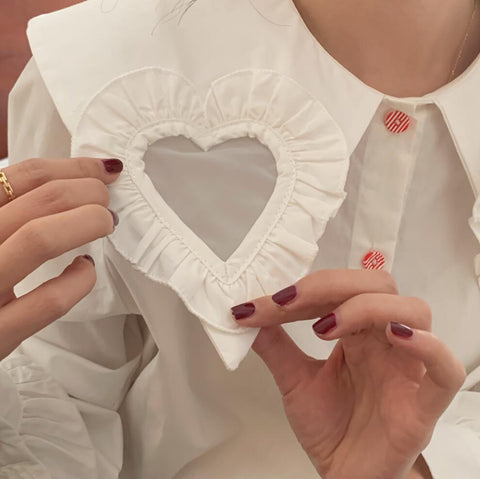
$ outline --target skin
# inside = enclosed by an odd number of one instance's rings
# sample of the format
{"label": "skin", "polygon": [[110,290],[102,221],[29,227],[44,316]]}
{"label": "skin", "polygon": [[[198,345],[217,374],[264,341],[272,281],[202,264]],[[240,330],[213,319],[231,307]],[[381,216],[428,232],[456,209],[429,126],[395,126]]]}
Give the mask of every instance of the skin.
{"label": "skin", "polygon": [[[399,372],[394,345],[398,349],[405,345],[392,336],[385,322],[384,333],[367,325],[359,335],[342,337],[334,355],[324,363],[305,358],[278,327],[277,323],[294,320],[282,316],[283,311],[267,297],[254,302],[262,305],[251,319],[241,321],[244,326],[276,326],[263,328],[254,346],[255,350],[267,363],[282,391],[285,364],[296,364],[291,379],[296,385],[284,399],[286,411],[294,430],[319,472],[336,479],[344,477],[367,478],[401,477],[411,479],[432,479],[431,473],[420,453],[430,437],[435,422],[463,381],[465,372],[461,366],[444,345],[440,347],[445,366],[453,368],[447,384],[440,384],[443,378],[437,377],[438,392],[435,413],[426,420],[423,409],[407,408],[416,404],[413,392],[419,388],[424,377],[406,378]],[[336,60],[366,84],[389,95],[400,97],[422,96],[443,86],[464,72],[480,53],[480,10],[474,15],[469,34],[453,77],[451,75],[472,17],[473,5],[471,0],[445,0],[440,8],[435,0],[409,0],[385,4],[384,0],[362,0],[360,9],[358,0],[293,0],[310,32]],[[405,462],[391,457],[387,463],[374,464],[373,469],[360,475],[358,465],[364,463],[365,451],[363,446],[358,450],[358,443],[371,444],[372,451],[382,451],[383,442],[376,447],[375,439],[384,438],[385,431],[405,426],[403,422],[393,427],[389,420],[406,414],[413,419],[415,427],[408,431],[410,451],[404,451]],[[397,381],[397,388],[392,388],[398,400],[398,390],[404,393],[403,411],[396,403],[391,417],[371,422],[368,432],[362,429],[351,431],[356,418],[364,418],[380,404],[388,404],[380,393],[378,378],[385,377],[387,369],[378,369],[379,364],[392,367],[388,374]],[[312,290],[311,297],[321,297],[324,302],[317,311],[300,314],[295,320],[310,318],[330,312],[335,307],[331,299],[340,296],[337,305],[362,292],[361,287],[353,294],[346,282],[333,282],[338,286],[333,292],[327,282]],[[367,409],[360,412],[356,403],[366,406],[354,392],[364,390],[368,385],[378,385],[368,394]],[[405,365],[422,371],[421,354],[414,360],[405,357]],[[312,425],[314,438],[308,436],[304,426]],[[378,297],[375,307],[380,309],[385,297]],[[304,281],[315,285],[316,280],[308,276]],[[424,312],[429,309],[419,302],[418,309]],[[326,431],[333,433],[331,437],[320,437]],[[268,319],[262,323],[265,305]],[[420,329],[410,344],[423,334]],[[362,364],[373,364],[372,368],[362,369]],[[371,360],[364,363],[356,361],[366,357]],[[428,322],[423,324],[427,331],[431,329]],[[294,308],[302,305],[297,298]],[[404,322],[415,327],[407,317]],[[438,339],[427,337],[438,345]],[[405,385],[411,389],[409,398]],[[386,355],[387,346],[393,350]],[[330,297],[321,294],[329,291]],[[365,380],[359,382],[356,375]],[[391,444],[396,451],[397,445]]]}
{"label": "skin", "polygon": [[25,33],[28,20],[38,15],[67,7],[79,2],[79,0],[9,0],[2,3],[0,7],[0,120],[0,158],[7,157],[7,105],[8,95],[14,84],[30,57],[31,53]]}
{"label": "skin", "polygon": [[[311,32],[331,55],[366,84],[387,94],[400,97],[421,96],[446,84],[462,43],[472,10],[472,0],[444,0],[441,9],[435,0],[426,0],[419,5],[418,0],[410,0],[385,4],[383,0],[363,0],[360,9],[357,0],[293,0]],[[26,63],[31,55],[25,33],[27,21],[34,16],[63,8],[80,2],[75,0],[10,0],[0,7],[0,111],[0,157],[7,157],[7,102],[8,94]],[[477,12],[455,76],[461,74],[472,62],[480,51],[480,12]]]}
{"label": "skin", "polygon": [[[331,55],[366,84],[389,95],[400,97],[422,96],[448,83],[450,74],[461,47],[473,10],[473,0],[443,0],[440,8],[438,0],[406,0],[394,2],[386,2],[382,0],[293,0],[310,31]],[[480,53],[480,8],[478,8],[455,76],[460,75]]]}
{"label": "skin", "polygon": [[45,283],[26,295],[16,298],[14,291],[15,285],[46,261],[66,252],[112,233],[114,228],[113,214],[107,209],[109,197],[106,185],[116,180],[120,173],[108,173],[102,161],[98,159],[80,158],[67,161],[63,159],[32,159],[3,170],[12,186],[17,198],[8,203],[4,188],[0,188],[0,271],[10,273],[0,275],[0,359],[6,358],[22,341],[65,314],[93,288],[96,278],[94,265],[85,257],[77,257],[60,276]]}
{"label": "skin", "polygon": [[[293,431],[319,473],[325,479],[398,479],[431,478],[428,468],[420,455],[429,442],[437,421],[465,380],[464,368],[444,343],[431,333],[431,309],[421,299],[399,296],[393,278],[387,272],[354,270],[327,270],[314,272],[296,283],[297,296],[284,306],[277,305],[270,295],[253,300],[255,314],[237,321],[244,327],[260,327],[261,331],[254,344],[254,349],[270,370],[282,394],[285,411]],[[316,360],[303,353],[280,326],[284,323],[322,317],[333,312],[338,326],[318,338],[325,341],[339,340],[328,360]],[[414,333],[409,339],[392,334],[391,322],[401,323],[410,327]]]}
{"label": "skin", "polygon": [[[431,435],[435,423],[464,380],[463,368],[442,343],[430,333],[431,323],[428,307],[417,299],[398,297],[393,281],[386,276],[355,278],[356,272],[329,272],[316,273],[297,282],[299,296],[290,304],[281,308],[268,297],[256,299],[257,312],[242,325],[262,328],[254,347],[272,372],[283,395],[287,415],[294,431],[318,470],[326,479],[427,478],[431,476],[420,454]],[[61,275],[21,298],[14,298],[14,285],[46,260],[111,232],[113,219],[105,208],[109,198],[103,186],[116,178],[101,171],[99,160],[84,159],[81,167],[65,171],[62,164],[53,160],[37,160],[5,169],[19,198],[8,205],[0,203],[0,224],[7,225],[0,238],[0,270],[14,272],[0,281],[0,331],[3,341],[0,358],[12,351],[21,341],[61,316],[90,291],[95,281],[94,266],[84,258],[77,258]],[[471,0],[446,0],[440,9],[434,0],[408,0],[386,5],[382,0],[363,0],[360,10],[357,0],[294,0],[307,26],[330,54],[365,83],[385,93],[395,96],[420,96],[448,83],[471,13]],[[8,92],[30,55],[24,33],[27,20],[33,16],[79,2],[63,0],[26,0],[12,0],[0,9],[0,155],[6,156],[6,100]],[[324,315],[333,310],[337,312],[339,326],[322,340],[341,339],[328,361],[316,361],[303,355],[283,332],[280,323]],[[456,76],[460,75],[480,52],[480,15],[476,15]],[[392,319],[410,325],[415,331],[411,340],[394,337],[388,327]],[[374,458],[361,470],[365,462],[366,443]],[[77,231],[78,224],[91,224],[91,228]],[[32,322],[31,310],[37,311]]]}

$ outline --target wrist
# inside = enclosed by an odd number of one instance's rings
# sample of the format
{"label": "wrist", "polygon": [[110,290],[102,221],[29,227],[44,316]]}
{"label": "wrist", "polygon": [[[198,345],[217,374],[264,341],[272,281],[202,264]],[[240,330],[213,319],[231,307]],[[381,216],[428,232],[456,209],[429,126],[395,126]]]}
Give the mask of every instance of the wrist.
{"label": "wrist", "polygon": [[422,455],[420,455],[411,470],[407,476],[407,479],[433,479],[429,468],[425,460]]}
{"label": "wrist", "polygon": [[[367,462],[357,466],[350,470],[343,468],[322,473],[316,469],[322,479],[386,479],[384,478],[393,479],[431,479],[430,476],[411,475],[410,469],[399,471],[398,470],[392,471],[391,467],[373,467]],[[417,471],[412,469],[413,473],[418,475]]]}
{"label": "wrist", "polygon": [[396,464],[395,460],[391,460],[386,465],[384,461],[380,461],[376,464],[365,458],[359,460],[341,461],[329,468],[321,470],[313,461],[317,471],[322,479],[386,479],[433,479],[426,463],[421,454],[414,463],[413,459],[409,464]]}

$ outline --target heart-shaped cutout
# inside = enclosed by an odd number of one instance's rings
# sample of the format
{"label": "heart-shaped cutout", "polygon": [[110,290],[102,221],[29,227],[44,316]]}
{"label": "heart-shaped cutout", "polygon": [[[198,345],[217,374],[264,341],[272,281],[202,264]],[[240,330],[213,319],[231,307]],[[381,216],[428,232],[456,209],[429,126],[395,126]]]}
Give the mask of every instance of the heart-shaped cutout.
{"label": "heart-shaped cutout", "polygon": [[186,225],[222,260],[226,261],[241,243],[244,238],[264,209],[274,190],[277,174],[275,160],[270,150],[256,139],[250,138],[242,138],[232,139],[204,151],[191,141],[183,136],[163,138],[150,145],[144,156],[145,169],[155,188],[169,206]]}
{"label": "heart-shaped cutout", "polygon": [[[107,241],[106,252],[113,246],[118,267],[123,269],[122,257],[135,269],[157,283],[168,285],[178,294],[190,312],[201,320],[228,367],[234,368],[253,340],[255,333],[232,320],[230,308],[241,301],[273,292],[307,274],[318,252],[318,241],[328,221],[337,211],[345,196],[343,189],[348,168],[348,152],[343,135],[321,102],[293,79],[271,70],[246,70],[236,71],[197,86],[176,72],[156,67],[148,67],[117,77],[94,97],[87,106],[72,137],[72,156],[116,157],[125,160],[124,173],[110,188],[111,207],[120,214],[120,224]],[[157,156],[165,156],[165,162],[173,161],[167,153],[147,154],[158,141],[162,147],[174,141],[176,151],[183,140],[193,153],[197,147],[207,154],[201,160],[216,164],[208,154],[229,151],[228,166],[232,165],[230,151],[246,142],[257,141],[257,146],[247,145],[246,151],[262,150],[266,163],[275,158],[276,174],[270,173],[270,187],[255,188],[257,208],[245,207],[241,193],[243,182],[249,181],[248,170],[258,168],[260,159],[252,156],[246,169],[242,164],[247,180],[228,170],[227,194],[214,192],[213,198],[230,198],[233,210],[249,211],[249,218],[241,222],[237,235],[230,237],[228,249],[221,250],[211,242],[221,240],[226,227],[220,217],[216,237],[208,237],[193,223],[198,215],[203,225],[205,213],[194,205],[195,197],[185,201],[182,181],[177,170],[163,176],[174,180],[168,186],[172,195],[161,184],[153,185],[152,178],[161,177],[151,170]],[[237,334],[247,338],[237,353],[232,351],[239,343],[233,339]],[[207,169],[204,178],[211,179],[208,170],[217,171],[213,166]],[[209,187],[207,180],[200,188],[205,192]],[[188,209],[183,211],[176,198]],[[165,172],[166,163],[159,167]]]}

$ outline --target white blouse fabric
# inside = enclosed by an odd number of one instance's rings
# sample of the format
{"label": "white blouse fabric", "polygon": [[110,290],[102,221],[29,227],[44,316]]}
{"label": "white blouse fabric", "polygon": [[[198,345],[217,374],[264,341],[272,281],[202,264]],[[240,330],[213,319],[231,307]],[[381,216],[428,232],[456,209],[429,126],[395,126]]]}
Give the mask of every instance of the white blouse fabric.
{"label": "white blouse fabric", "polygon": [[[114,235],[47,263],[24,282],[17,292],[23,293],[56,274],[77,254],[91,253],[97,264],[98,281],[93,292],[66,316],[27,341],[8,361],[27,361],[16,382],[32,368],[43,368],[72,399],[72,425],[79,412],[85,428],[76,437],[85,447],[72,453],[51,440],[40,454],[29,447],[18,411],[15,421],[4,419],[18,443],[18,454],[31,455],[52,479],[72,474],[48,466],[56,461],[60,466],[71,453],[89,470],[83,477],[107,479],[290,478],[314,479],[318,476],[289,429],[275,385],[262,363],[249,349],[257,332],[239,327],[230,316],[229,307],[285,287],[311,271],[326,268],[361,268],[365,254],[380,250],[403,295],[421,296],[433,307],[435,333],[453,350],[467,368],[468,380],[440,421],[424,454],[435,479],[480,478],[480,204],[474,201],[480,189],[480,137],[476,130],[480,99],[480,58],[455,81],[421,98],[394,98],[368,87],[333,59],[309,33],[291,0],[199,0],[178,20],[175,2],[91,1],[31,21],[28,33],[34,57],[16,84],[10,99],[9,157],[13,164],[30,157],[90,156],[122,159],[127,167],[111,190],[111,206],[121,219]],[[285,326],[288,332],[309,355],[325,359],[334,345],[315,338],[309,321]],[[386,129],[385,117],[397,109],[409,116],[410,127],[400,134]],[[56,412],[55,395],[41,385],[45,407],[31,412],[42,418]],[[0,451],[0,473],[22,467],[3,447]],[[68,442],[69,428],[54,433]],[[11,392],[11,401],[21,404],[24,398]]]}

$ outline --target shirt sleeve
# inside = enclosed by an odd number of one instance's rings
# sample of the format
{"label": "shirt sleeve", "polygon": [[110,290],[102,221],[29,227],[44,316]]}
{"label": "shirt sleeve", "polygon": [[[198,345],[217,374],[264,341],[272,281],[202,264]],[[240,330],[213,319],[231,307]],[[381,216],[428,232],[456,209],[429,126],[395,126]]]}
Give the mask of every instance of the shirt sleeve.
{"label": "shirt sleeve", "polygon": [[75,479],[98,478],[95,453],[84,423],[77,409],[65,392],[44,370],[33,363],[29,357],[15,351],[11,356],[4,360],[0,368],[0,389],[2,393],[2,400],[0,404],[0,479],[64,479],[68,470],[68,477]]}
{"label": "shirt sleeve", "polygon": [[20,435],[19,430],[22,414],[22,405],[19,393],[15,384],[1,365],[0,367],[0,389],[2,396],[2,401],[0,401],[0,479],[23,477],[30,479],[36,478],[41,479],[51,479],[51,476],[45,468],[29,450],[24,443]]}
{"label": "shirt sleeve", "polygon": [[453,478],[472,479],[480,479],[480,365],[467,376],[464,387],[456,396],[454,400],[438,422],[430,444],[424,451],[423,455],[429,467],[434,479],[449,479]]}
{"label": "shirt sleeve", "polygon": [[[135,309],[126,289],[108,259],[106,252],[106,242],[101,239],[46,263],[33,273],[15,289],[16,295],[22,295],[60,273],[77,255],[90,254],[96,261],[97,283],[93,291],[62,318],[25,341],[18,351],[50,374],[53,382],[64,390],[80,415],[95,452],[97,475],[87,474],[82,477],[109,479],[117,478],[122,467],[123,445],[122,425],[117,411],[133,381],[141,360],[143,344],[143,336],[138,314],[130,313]],[[14,165],[26,159],[35,157],[64,158],[67,162],[70,155],[70,135],[59,115],[35,63],[32,58],[9,96],[9,155],[10,165]],[[31,403],[31,415],[41,414],[45,411],[52,415],[58,410],[56,402],[45,395],[42,403]],[[60,477],[73,477],[68,467]],[[35,431],[36,425],[32,424],[31,431]],[[63,462],[59,455],[57,462]],[[40,460],[46,455],[43,451]]]}

